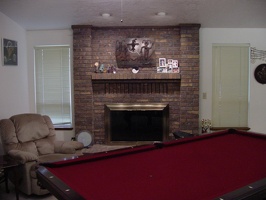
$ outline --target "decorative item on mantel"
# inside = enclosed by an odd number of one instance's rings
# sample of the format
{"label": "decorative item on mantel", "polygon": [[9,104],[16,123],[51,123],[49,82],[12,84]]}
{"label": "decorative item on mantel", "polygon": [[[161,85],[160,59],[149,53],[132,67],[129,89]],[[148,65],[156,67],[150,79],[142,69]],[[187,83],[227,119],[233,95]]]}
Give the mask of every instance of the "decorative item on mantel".
{"label": "decorative item on mantel", "polygon": [[95,68],[95,73],[114,73],[114,75],[117,71],[116,67],[112,65],[113,66],[107,65],[107,67],[103,64],[98,63],[100,62],[95,62],[94,66]]}
{"label": "decorative item on mantel", "polygon": [[167,62],[166,62],[166,58],[159,58],[159,67],[157,67],[157,72],[160,73],[180,73],[180,69],[178,64],[178,60],[170,59],[167,60]]}
{"label": "decorative item on mantel", "polygon": [[112,73],[116,74],[117,71],[115,66],[111,65],[113,66],[108,66],[107,71],[107,73]]}
{"label": "decorative item on mantel", "polygon": [[202,128],[202,133],[206,133],[210,131],[211,125],[211,120],[209,119],[202,119],[201,123],[202,122],[201,124]]}
{"label": "decorative item on mantel", "polygon": [[135,74],[139,72],[139,67],[133,67],[132,72],[133,73]]}
{"label": "decorative item on mantel", "polygon": [[94,66],[95,68],[95,73],[101,72],[99,70],[99,62],[95,62]]}
{"label": "decorative item on mantel", "polygon": [[127,39],[117,40],[116,43],[116,58],[117,64],[119,68],[125,68],[137,66],[141,66],[150,67],[155,66],[155,61],[152,57],[153,54],[155,49],[154,40],[155,39],[149,38],[125,38]]}

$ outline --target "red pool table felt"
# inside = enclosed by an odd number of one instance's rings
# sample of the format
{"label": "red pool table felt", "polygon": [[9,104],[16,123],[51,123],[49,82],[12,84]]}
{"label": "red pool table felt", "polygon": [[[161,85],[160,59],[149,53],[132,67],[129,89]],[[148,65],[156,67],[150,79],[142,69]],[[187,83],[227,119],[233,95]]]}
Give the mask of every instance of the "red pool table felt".
{"label": "red pool table felt", "polygon": [[266,135],[263,135],[240,131],[233,130],[229,131],[222,131],[215,133],[162,143],[162,147],[157,147],[153,144],[104,153],[83,156],[77,159],[44,164],[38,171],[39,176],[45,172],[48,172],[54,176],[85,199],[90,200],[169,200],[177,199],[180,200],[204,200],[213,199],[257,181],[266,178]]}

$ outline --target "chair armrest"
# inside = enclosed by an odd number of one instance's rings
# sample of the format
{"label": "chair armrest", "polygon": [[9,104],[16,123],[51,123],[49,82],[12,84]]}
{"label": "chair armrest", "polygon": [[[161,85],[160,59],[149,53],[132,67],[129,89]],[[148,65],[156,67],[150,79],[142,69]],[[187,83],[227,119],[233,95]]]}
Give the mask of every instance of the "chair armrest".
{"label": "chair armrest", "polygon": [[57,153],[72,154],[76,152],[76,150],[84,148],[84,147],[83,143],[76,141],[56,141],[54,142],[55,148],[55,153]]}
{"label": "chair armrest", "polygon": [[7,154],[13,159],[16,161],[17,161],[22,164],[25,164],[26,162],[33,161],[38,161],[38,156],[32,153],[19,150],[10,150]]}

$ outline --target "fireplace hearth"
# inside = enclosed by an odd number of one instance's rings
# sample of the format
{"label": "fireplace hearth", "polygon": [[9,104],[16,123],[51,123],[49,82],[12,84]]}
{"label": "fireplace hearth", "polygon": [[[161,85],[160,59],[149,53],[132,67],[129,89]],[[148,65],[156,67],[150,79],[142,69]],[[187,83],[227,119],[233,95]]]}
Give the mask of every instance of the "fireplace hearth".
{"label": "fireplace hearth", "polygon": [[167,140],[169,129],[169,104],[163,104],[159,103],[143,104],[118,103],[116,104],[105,104],[105,129],[107,144],[136,143],[142,143],[154,141],[162,141]]}

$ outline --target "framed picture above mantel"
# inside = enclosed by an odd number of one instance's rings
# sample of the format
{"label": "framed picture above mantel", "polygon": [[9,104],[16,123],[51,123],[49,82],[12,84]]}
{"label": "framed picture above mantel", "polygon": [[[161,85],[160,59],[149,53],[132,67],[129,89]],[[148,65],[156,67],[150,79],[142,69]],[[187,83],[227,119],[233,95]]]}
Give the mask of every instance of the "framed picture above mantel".
{"label": "framed picture above mantel", "polygon": [[151,67],[156,65],[156,61],[154,57],[155,45],[155,39],[151,38],[141,38],[135,37],[137,38],[126,38],[121,40],[117,40],[116,43],[116,49],[115,51],[117,64],[119,68],[123,68],[142,67]]}
{"label": "framed picture above mantel", "polygon": [[10,65],[17,66],[18,64],[18,48],[17,41],[12,40],[3,38],[2,41],[2,47],[3,65]]}

